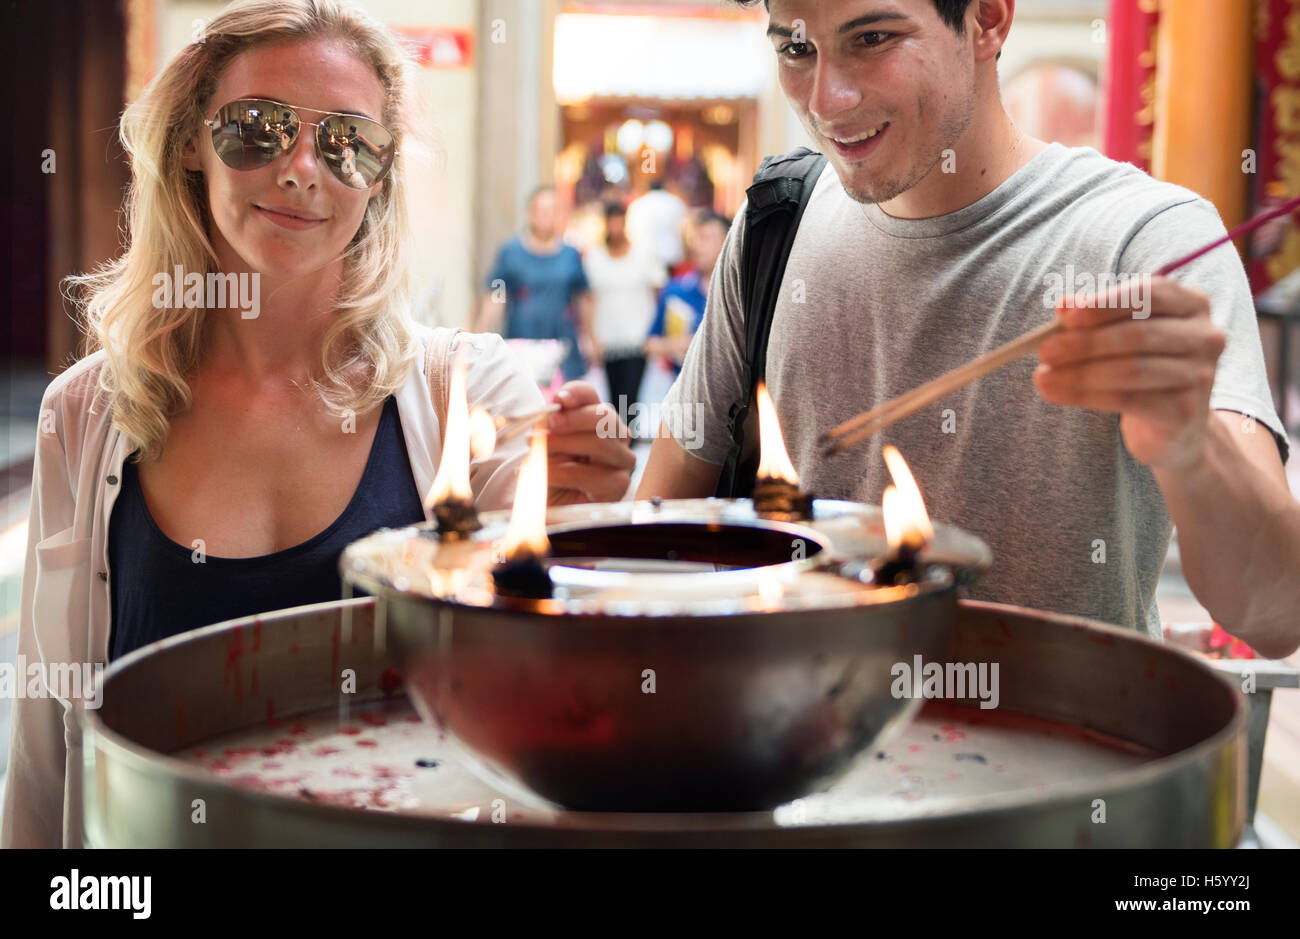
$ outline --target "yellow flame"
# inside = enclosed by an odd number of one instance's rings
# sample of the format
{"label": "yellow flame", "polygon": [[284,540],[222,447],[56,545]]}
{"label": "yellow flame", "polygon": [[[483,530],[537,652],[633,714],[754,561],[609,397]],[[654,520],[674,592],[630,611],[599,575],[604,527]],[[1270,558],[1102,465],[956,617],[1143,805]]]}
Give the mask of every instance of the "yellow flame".
{"label": "yellow flame", "polygon": [[491,455],[495,449],[496,441],[496,425],[490,414],[481,407],[475,407],[469,414],[468,422],[471,454],[475,459],[481,459]]}
{"label": "yellow flame", "polygon": [[466,388],[466,378],[468,345],[461,345],[454,359],[448,393],[447,419],[439,467],[424,503],[426,509],[449,498],[471,501],[473,497],[470,481],[470,432]]}
{"label": "yellow flame", "polygon": [[886,488],[882,497],[882,510],[887,538],[891,548],[896,549],[905,543],[917,549],[933,538],[933,528],[919,488],[900,452],[894,446],[884,446],[883,453],[894,485]]}
{"label": "yellow flame", "polygon": [[760,441],[760,461],[757,473],[758,478],[773,478],[782,480],[797,486],[799,482],[799,478],[790,460],[784,444],[780,427],[773,403],[764,382],[759,382],[757,390],[757,403],[759,415]]}
{"label": "yellow flame", "polygon": [[529,452],[520,470],[515,497],[508,526],[504,538],[503,549],[506,559],[511,561],[545,557],[549,552],[550,546],[546,531],[546,518],[548,479],[547,470],[547,438],[544,421],[540,421],[531,436]]}
{"label": "yellow flame", "polygon": [[773,608],[778,606],[784,595],[784,585],[778,581],[765,578],[759,582],[758,589],[761,608]]}

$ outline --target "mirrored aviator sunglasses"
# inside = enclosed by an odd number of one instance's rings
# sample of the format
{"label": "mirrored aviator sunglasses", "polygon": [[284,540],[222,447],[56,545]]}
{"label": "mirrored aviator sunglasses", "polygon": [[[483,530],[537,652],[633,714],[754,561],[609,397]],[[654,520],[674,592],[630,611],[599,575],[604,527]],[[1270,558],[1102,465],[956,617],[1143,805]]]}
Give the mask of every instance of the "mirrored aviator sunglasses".
{"label": "mirrored aviator sunglasses", "polygon": [[234,170],[245,171],[264,167],[291,150],[304,124],[314,126],[317,154],[341,182],[354,189],[365,189],[382,179],[390,169],[397,152],[392,134],[379,123],[356,115],[320,112],[323,116],[319,123],[301,119],[298,107],[264,99],[238,99],[219,108],[214,118],[203,122],[211,129],[214,149],[223,163]]}

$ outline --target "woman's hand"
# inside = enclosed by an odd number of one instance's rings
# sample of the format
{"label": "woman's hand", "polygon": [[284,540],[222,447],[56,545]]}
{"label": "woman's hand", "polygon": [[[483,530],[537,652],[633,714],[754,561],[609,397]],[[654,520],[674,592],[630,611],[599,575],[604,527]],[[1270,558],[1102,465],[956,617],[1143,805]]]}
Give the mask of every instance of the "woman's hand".
{"label": "woman's hand", "polygon": [[548,455],[549,505],[563,505],[587,502],[614,502],[622,500],[627,494],[636,460],[631,448],[629,431],[609,404],[601,402],[595,389],[587,383],[572,380],[556,392],[555,401],[563,409],[549,417]]}

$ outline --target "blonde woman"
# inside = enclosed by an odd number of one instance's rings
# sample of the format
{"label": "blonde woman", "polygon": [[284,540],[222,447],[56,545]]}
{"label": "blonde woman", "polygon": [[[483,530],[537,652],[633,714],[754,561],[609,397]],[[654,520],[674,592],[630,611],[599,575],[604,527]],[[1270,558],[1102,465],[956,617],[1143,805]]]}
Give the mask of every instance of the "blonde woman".
{"label": "blonde woman", "polygon": [[[408,315],[407,171],[400,150],[413,133],[408,64],[392,37],[371,18],[333,0],[254,0],[233,4],[208,24],[204,38],[179,54],[122,116],[121,134],[133,168],[127,202],[130,244],[120,259],[96,274],[79,279],[89,341],[96,350],[52,381],[42,403],[17,651],[30,663],[104,663],[167,635],[225,618],[339,597],[337,557],[344,544],[377,528],[417,522],[440,456],[440,421],[449,359],[460,346],[469,347],[468,395],[496,414],[520,413],[542,405],[541,395],[498,337],[418,328]],[[50,687],[47,696],[16,700],[0,836],[2,846],[80,845],[78,700],[64,688]],[[596,434],[605,409],[589,386],[573,383],[562,389],[551,435],[551,502],[617,500],[625,494],[634,461],[625,438]],[[518,439],[471,467],[477,506],[507,507],[526,445]]]}

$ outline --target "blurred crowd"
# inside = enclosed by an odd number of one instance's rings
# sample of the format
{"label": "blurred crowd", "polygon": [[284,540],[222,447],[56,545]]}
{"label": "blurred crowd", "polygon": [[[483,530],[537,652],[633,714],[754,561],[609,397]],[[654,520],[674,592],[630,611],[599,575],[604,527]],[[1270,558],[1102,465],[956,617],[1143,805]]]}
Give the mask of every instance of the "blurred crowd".
{"label": "blurred crowd", "polygon": [[640,404],[658,404],[679,370],[704,314],[710,280],[732,220],[710,208],[689,208],[674,184],[655,181],[646,192],[631,200],[612,186],[564,218],[556,189],[542,186],[528,196],[526,229],[500,246],[488,275],[474,330],[500,332],[528,363],[543,388],[555,389],[566,380],[585,378],[608,392],[607,399],[624,415]]}

